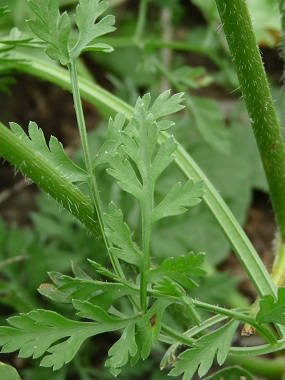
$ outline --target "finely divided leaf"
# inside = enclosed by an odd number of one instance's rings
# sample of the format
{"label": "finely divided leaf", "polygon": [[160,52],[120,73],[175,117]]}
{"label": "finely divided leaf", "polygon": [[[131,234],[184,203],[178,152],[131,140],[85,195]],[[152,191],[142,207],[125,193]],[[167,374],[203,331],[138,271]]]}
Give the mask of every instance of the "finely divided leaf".
{"label": "finely divided leaf", "polygon": [[70,32],[70,20],[66,12],[60,15],[59,10],[59,0],[29,0],[29,4],[36,16],[34,20],[29,20],[28,23],[32,31],[42,40],[47,43],[46,53],[51,59],[58,60],[65,66],[69,61],[68,41]]}
{"label": "finely divided leaf", "polygon": [[153,181],[155,182],[160,175],[170,164],[174,159],[174,157],[172,154],[176,149],[177,148],[177,144],[172,137],[171,137],[166,140],[166,141],[161,143],[153,161],[151,165],[151,174],[150,174]]}
{"label": "finely divided leaf", "polygon": [[79,30],[79,35],[78,40],[71,52],[72,56],[76,59],[83,51],[92,50],[110,52],[114,49],[110,46],[105,44],[99,43],[101,44],[95,43],[95,39],[98,37],[111,32],[115,30],[113,26],[115,21],[114,16],[109,15],[104,17],[97,24],[96,22],[98,18],[108,7],[108,3],[104,0],[103,1],[97,0],[80,0],[79,4],[76,9],[75,19],[76,23]]}
{"label": "finely divided leaf", "polygon": [[130,231],[128,225],[124,221],[122,212],[116,206],[113,202],[111,202],[108,209],[108,214],[104,214],[104,218],[107,228],[105,230],[106,235],[112,243],[113,243],[114,247],[110,248],[111,252],[120,259],[137,266],[140,268],[142,264],[142,255],[140,251],[132,240]]}
{"label": "finely divided leaf", "polygon": [[200,276],[206,273],[200,266],[204,260],[204,253],[195,254],[192,252],[190,252],[187,257],[183,256],[180,256],[176,258],[171,257],[167,258],[156,268],[150,269],[147,274],[148,282],[154,283],[159,281],[165,276],[170,278],[185,287],[192,288],[198,285],[190,278],[193,276]]}
{"label": "finely divided leaf", "polygon": [[267,295],[262,298],[259,303],[260,309],[257,315],[257,321],[260,323],[277,323],[285,325],[285,287],[278,288],[278,293],[277,302],[271,295]]}
{"label": "finely divided leaf", "polygon": [[126,326],[119,340],[112,346],[108,352],[108,355],[111,357],[105,362],[105,366],[110,367],[110,371],[115,377],[121,372],[121,368],[129,361],[130,357],[133,357],[137,352],[137,345],[135,337],[136,332],[135,331],[135,323],[131,323]]}
{"label": "finely divided leaf", "polygon": [[202,181],[194,182],[193,180],[189,180],[182,186],[179,182],[174,185],[164,198],[159,205],[154,208],[152,216],[152,223],[169,216],[178,215],[184,213],[188,208],[196,205],[200,202],[204,192],[203,186],[204,182]]}
{"label": "finely divided leaf", "polygon": [[[41,363],[42,366],[51,366],[55,369],[58,369],[68,362],[74,357],[84,340],[89,337],[101,333],[106,330],[111,331],[116,330],[118,326],[104,326],[95,323],[72,321],[54,312],[45,310],[37,310],[29,313],[9,318],[8,321],[12,327],[0,327],[0,345],[3,346],[2,351],[4,353],[20,350],[19,356],[24,358],[29,357],[38,358],[48,352],[52,354],[44,357]],[[63,342],[59,343],[56,342],[64,340]]]}
{"label": "finely divided leaf", "polygon": [[94,303],[99,307],[108,310],[115,300],[126,295],[136,295],[140,292],[138,288],[130,283],[127,285],[120,283],[103,282],[103,281],[81,279],[63,275],[59,273],[52,272],[50,275],[56,286],[51,285],[47,286],[44,284],[39,288],[40,293],[50,298],[55,301],[59,301],[67,303],[72,303],[74,299],[82,301],[86,301]]}
{"label": "finely divided leaf", "polygon": [[219,365],[222,365],[225,361],[230,348],[232,339],[239,323],[237,320],[232,320],[222,327],[215,331],[200,338],[195,342],[194,347],[185,351],[178,356],[178,361],[174,363],[174,368],[170,372],[170,376],[177,376],[184,373],[182,380],[190,380],[193,376],[197,369],[200,377],[204,376],[208,372],[212,365],[215,357],[217,354],[217,361]]}
{"label": "finely divided leaf", "polygon": [[114,156],[110,156],[110,160],[111,168],[107,169],[108,174],[114,177],[118,182],[118,183],[123,190],[135,196],[139,200],[143,200],[143,188],[141,183],[137,177],[137,175],[134,169],[129,160],[125,159],[124,155],[118,151]]}
{"label": "finely divided leaf", "polygon": [[156,120],[160,118],[177,112],[183,109],[184,107],[181,103],[183,100],[184,93],[178,93],[171,96],[170,95],[170,90],[168,90],[159,95],[159,96],[154,102],[152,106],[150,107],[149,112],[153,114],[154,118]]}
{"label": "finely divided leaf", "polygon": [[[10,123],[10,127],[13,133],[20,138],[26,143],[34,150],[35,154],[35,160],[37,155],[41,156],[43,158],[50,164],[64,177],[71,183],[76,182],[85,182],[87,178],[87,173],[73,162],[69,158],[66,154],[61,143],[53,136],[50,139],[49,145],[47,145],[44,135],[41,129],[34,122],[30,122],[29,127],[29,136],[25,134],[23,130],[18,124],[14,123]],[[25,164],[23,161],[23,165]]]}
{"label": "finely divided leaf", "polygon": [[109,162],[108,155],[116,151],[118,146],[121,144],[121,140],[120,133],[122,130],[125,123],[126,117],[122,114],[117,114],[114,119],[110,119],[108,125],[108,134],[106,139],[102,146],[99,150],[93,161],[93,166],[94,168],[103,163]]}

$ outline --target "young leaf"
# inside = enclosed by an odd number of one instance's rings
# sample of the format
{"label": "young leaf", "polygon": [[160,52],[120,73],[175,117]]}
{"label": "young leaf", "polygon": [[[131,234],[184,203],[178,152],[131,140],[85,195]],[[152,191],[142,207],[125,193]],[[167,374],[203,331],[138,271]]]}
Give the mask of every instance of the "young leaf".
{"label": "young leaf", "polygon": [[160,175],[170,164],[174,159],[174,157],[172,154],[176,149],[177,148],[177,144],[172,137],[170,137],[164,142],[160,145],[157,153],[156,154],[151,166],[151,177],[154,182],[155,182]]}
{"label": "young leaf", "polygon": [[49,353],[41,360],[41,365],[47,367],[53,367],[54,370],[61,368],[65,364],[72,360],[82,344],[88,337],[96,335],[106,331],[112,331],[123,328],[127,322],[109,323],[101,324],[86,322],[73,321],[66,318],[55,312],[43,310],[37,310],[26,314],[22,314],[8,319],[9,324],[14,327],[0,327],[0,345],[3,347],[1,352],[5,353],[20,350],[19,356],[24,358],[28,357],[39,358],[47,352]]}
{"label": "young leaf", "polygon": [[[55,167],[60,173],[62,177],[66,178],[70,183],[77,182],[85,182],[87,178],[87,173],[73,162],[69,158],[66,154],[61,143],[53,136],[50,139],[49,145],[47,145],[44,135],[42,131],[37,125],[36,123],[32,122],[29,123],[29,135],[26,135],[22,128],[17,124],[13,122],[10,125],[12,132],[17,136],[24,140],[34,151],[36,156],[38,155],[45,159],[48,163]],[[25,164],[23,161],[23,165]]]}
{"label": "young leaf", "polygon": [[120,133],[122,130],[125,123],[126,117],[122,114],[117,114],[114,119],[110,119],[108,125],[108,134],[105,141],[99,150],[93,161],[93,169],[99,165],[104,163],[109,162],[108,157],[109,154],[116,151],[118,146],[121,144],[121,140]]}
{"label": "young leaf", "polygon": [[142,263],[142,254],[131,239],[131,234],[128,225],[124,221],[122,212],[116,206],[112,201],[109,206],[108,210],[108,214],[105,214],[104,219],[107,227],[108,227],[105,231],[106,235],[115,246],[110,249],[113,254],[122,260],[135,265],[140,268]]}
{"label": "young leaf", "polygon": [[110,156],[109,161],[111,165],[111,168],[107,169],[107,172],[116,179],[123,190],[135,196],[139,200],[143,200],[143,189],[141,183],[137,177],[136,173],[129,160],[125,159],[122,153],[119,153],[119,149],[114,156]]}
{"label": "young leaf", "polygon": [[136,334],[135,329],[136,326],[134,322],[128,324],[124,330],[119,340],[109,349],[108,354],[110,358],[105,362],[105,366],[110,367],[110,371],[115,377],[121,372],[121,368],[129,361],[130,357],[132,357],[136,354],[138,349],[137,346],[135,335]]}
{"label": "young leaf", "polygon": [[177,376],[184,373],[182,380],[190,380],[193,376],[196,370],[198,369],[198,375],[201,377],[205,375],[211,367],[215,356],[217,355],[217,361],[220,366],[225,362],[231,343],[234,334],[240,321],[232,320],[222,327],[198,339],[194,344],[193,348],[188,349],[178,356],[178,361],[174,363],[174,368],[168,373],[172,376]]}
{"label": "young leaf", "polygon": [[153,114],[155,120],[159,119],[160,118],[177,112],[183,109],[184,107],[181,103],[183,100],[184,93],[178,93],[171,96],[170,95],[170,90],[167,90],[157,97],[153,104],[149,110],[149,112]]}
{"label": "young leaf", "polygon": [[200,253],[195,255],[193,252],[190,252],[187,257],[183,256],[180,256],[176,258],[171,257],[167,258],[156,268],[150,269],[147,274],[148,282],[154,283],[160,281],[162,277],[166,276],[182,285],[182,286],[190,288],[198,286],[196,284],[190,277],[195,276],[200,276],[205,274],[206,272],[202,269],[200,267],[204,260],[204,254]]}
{"label": "young leaf", "polygon": [[47,44],[46,52],[49,57],[54,60],[59,60],[65,66],[69,61],[68,41],[70,32],[70,20],[66,12],[60,15],[59,10],[59,0],[29,0],[29,4],[35,15],[35,19],[28,21],[28,24],[34,33]]}
{"label": "young leaf", "polygon": [[97,0],[80,0],[79,4],[76,8],[75,21],[79,31],[79,36],[76,44],[71,52],[72,57],[77,58],[83,51],[92,50],[99,51],[110,52],[114,49],[112,47],[106,44],[101,44],[95,43],[95,39],[98,37],[111,32],[115,30],[113,25],[115,21],[114,16],[109,15],[104,17],[97,24],[96,22],[98,18],[108,7],[108,3],[104,0],[103,1]]}
{"label": "young leaf", "polygon": [[[119,323],[123,320],[126,324],[128,319],[128,318],[118,318],[117,316],[113,316],[103,309],[92,303],[85,301],[72,300],[74,301],[72,302],[74,307],[77,311],[77,315],[83,318],[85,318],[93,320],[100,323],[112,324]],[[130,318],[129,319],[134,320],[134,318]],[[139,317],[135,317],[135,320],[138,318]]]}
{"label": "young leaf", "polygon": [[181,188],[181,183],[176,183],[161,202],[161,203],[154,208],[152,215],[152,223],[153,223],[165,217],[181,214],[188,210],[186,208],[192,207],[200,203],[202,197],[204,193],[203,186],[203,181],[194,182],[193,180],[188,180]]}
{"label": "young leaf", "polygon": [[260,309],[258,313],[256,318],[259,323],[277,323],[285,325],[285,287],[279,287],[278,292],[277,301],[271,295],[267,295],[262,298],[259,303]]}
{"label": "young leaf", "polygon": [[166,295],[174,297],[177,297],[181,299],[185,296],[185,291],[178,283],[167,277],[162,277],[158,282],[154,284],[153,289],[158,292],[164,296]]}
{"label": "young leaf", "polygon": [[158,339],[161,329],[162,317],[165,310],[173,301],[163,298],[156,301],[148,311],[147,313],[143,315],[136,325],[136,341],[138,346],[138,350],[136,355],[131,359],[131,365],[133,365],[138,361],[140,357],[144,360],[149,356],[151,349]]}
{"label": "young leaf", "polygon": [[120,283],[115,283],[92,280],[86,280],[63,275],[59,273],[53,272],[49,274],[56,286],[50,285],[41,285],[39,292],[55,301],[58,301],[68,303],[72,303],[74,299],[81,301],[88,301],[94,303],[99,307],[108,310],[115,300],[126,295],[134,295],[139,293],[139,289],[131,283],[127,285]]}

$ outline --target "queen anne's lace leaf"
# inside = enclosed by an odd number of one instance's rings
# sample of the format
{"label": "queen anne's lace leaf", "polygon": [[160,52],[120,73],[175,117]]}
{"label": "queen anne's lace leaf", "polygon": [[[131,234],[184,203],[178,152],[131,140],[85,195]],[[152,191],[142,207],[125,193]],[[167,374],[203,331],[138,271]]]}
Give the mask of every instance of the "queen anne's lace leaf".
{"label": "queen anne's lace leaf", "polygon": [[88,280],[70,277],[56,272],[49,273],[51,279],[54,281],[55,285],[50,285],[42,284],[39,289],[40,293],[57,302],[72,303],[74,299],[82,301],[86,301],[94,303],[98,306],[106,310],[108,310],[115,300],[126,295],[136,295],[139,293],[139,289],[129,284],[127,287],[125,284],[108,282],[93,280]]}
{"label": "queen anne's lace leaf", "polygon": [[70,20],[66,12],[60,15],[59,10],[59,4],[58,0],[29,0],[29,4],[36,16],[34,20],[29,20],[28,23],[33,32],[41,39],[47,43],[46,53],[51,59],[58,60],[65,66],[69,61],[68,41],[70,32]]}
{"label": "queen anne's lace leaf", "polygon": [[109,120],[108,134],[106,139],[96,155],[93,161],[93,167],[97,167],[99,165],[104,163],[109,162],[108,157],[111,153],[116,151],[118,146],[121,144],[121,136],[120,138],[121,133],[120,133],[123,128],[126,119],[124,115],[122,114],[117,114],[115,118]]}
{"label": "queen anne's lace leaf", "polygon": [[[27,135],[19,125],[15,123],[10,123],[10,127],[13,133],[20,138],[34,150],[35,154],[35,161],[37,155],[43,158],[59,172],[61,176],[67,179],[70,183],[79,182],[85,182],[87,178],[87,173],[73,162],[70,159],[65,152],[61,143],[53,136],[50,139],[49,145],[47,145],[44,135],[41,129],[34,122],[30,122],[29,127],[29,135]],[[23,165],[25,164],[23,161]]]}
{"label": "queen anne's lace leaf", "polygon": [[186,208],[192,207],[200,203],[202,197],[204,193],[203,186],[204,182],[202,181],[194,182],[193,180],[189,180],[182,186],[179,182],[174,185],[161,202],[153,211],[152,218],[153,223],[163,218],[174,215],[178,215],[183,213],[188,210]]}
{"label": "queen anne's lace leaf", "polygon": [[113,26],[115,21],[114,16],[110,15],[106,16],[96,23],[99,16],[107,9],[108,5],[107,1],[93,0],[80,0],[79,4],[76,9],[75,19],[77,26],[79,30],[79,35],[78,40],[71,53],[75,58],[79,56],[83,51],[90,50],[102,51],[106,52],[110,52],[114,49],[112,47],[106,44],[101,44],[95,43],[95,39],[98,37],[111,32],[115,30]]}
{"label": "queen anne's lace leaf", "polygon": [[106,323],[98,323],[73,321],[66,318],[55,312],[44,310],[37,310],[29,313],[9,318],[8,321],[12,327],[0,327],[0,345],[3,346],[2,351],[4,353],[20,350],[19,356],[24,358],[29,357],[38,358],[48,352],[48,354],[41,360],[41,365],[47,367],[53,367],[54,370],[61,368],[66,363],[71,361],[84,341],[89,337],[108,331],[114,331],[125,327],[128,322],[121,320],[117,321],[113,320]]}
{"label": "queen anne's lace leaf", "polygon": [[276,301],[271,295],[267,295],[262,298],[259,303],[260,309],[257,315],[257,321],[260,323],[277,323],[285,325],[285,287],[279,287],[278,290],[278,296]]}
{"label": "queen anne's lace leaf", "polygon": [[194,344],[193,348],[188,349],[179,355],[178,359],[174,364],[174,368],[170,372],[170,376],[177,376],[183,374],[182,380],[190,380],[198,368],[198,375],[201,377],[207,374],[213,363],[213,361],[216,355],[218,364],[221,365],[225,362],[228,352],[230,348],[232,339],[239,323],[237,320],[232,320],[222,327],[198,339]]}
{"label": "queen anne's lace leaf", "polygon": [[155,101],[151,107],[150,106],[149,112],[153,114],[155,120],[159,119],[160,118],[177,112],[183,109],[185,107],[180,103],[183,101],[183,97],[184,93],[178,93],[171,96],[170,95],[170,90],[166,90],[168,91],[163,92]]}
{"label": "queen anne's lace leaf", "polygon": [[147,278],[149,282],[156,283],[160,281],[164,276],[168,277],[182,285],[188,288],[192,288],[197,286],[191,277],[204,275],[206,272],[200,267],[204,260],[204,253],[195,254],[192,252],[190,252],[187,257],[183,256],[180,256],[176,258],[171,257],[167,258],[157,267],[149,270],[147,274]]}
{"label": "queen anne's lace leaf", "polygon": [[121,367],[123,367],[129,360],[132,357],[136,354],[138,349],[135,337],[135,329],[136,327],[135,322],[127,325],[122,334],[119,340],[109,349],[108,354],[110,358],[105,362],[105,366],[110,367],[110,372],[116,377],[121,371]]}
{"label": "queen anne's lace leaf", "polygon": [[59,8],[59,0],[29,0],[29,4],[35,15],[35,19],[27,21],[31,29],[41,40],[47,44],[46,51],[50,58],[55,60],[59,60],[61,64],[66,65],[70,62],[70,58],[76,59],[84,51],[90,50],[99,51],[110,52],[114,49],[107,44],[101,43],[95,43],[96,38],[105,34],[113,31],[114,17],[110,15],[104,17],[97,23],[98,17],[105,11],[108,5],[106,1],[94,0],[80,0],[76,10],[75,21],[79,31],[78,39],[74,47],[70,51],[69,44],[69,40],[71,25],[69,15],[65,12],[60,15]]}
{"label": "queen anne's lace leaf", "polygon": [[111,252],[120,259],[137,266],[140,268],[142,263],[142,255],[140,251],[134,243],[131,238],[131,234],[130,230],[128,226],[124,221],[122,212],[116,206],[113,202],[109,205],[108,214],[105,214],[104,219],[108,228],[105,231],[106,235],[114,246],[110,248]]}

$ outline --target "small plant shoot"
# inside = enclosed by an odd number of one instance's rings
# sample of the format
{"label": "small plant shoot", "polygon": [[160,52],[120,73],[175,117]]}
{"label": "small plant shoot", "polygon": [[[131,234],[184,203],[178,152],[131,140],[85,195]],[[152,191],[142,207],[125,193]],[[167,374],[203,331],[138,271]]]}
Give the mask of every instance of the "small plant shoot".
{"label": "small plant shoot", "polygon": [[[45,215],[32,217],[41,227],[46,221],[51,237],[60,229],[65,248],[72,241],[79,241],[75,258],[62,256],[59,267],[55,263],[48,272],[49,279],[39,284],[38,291],[48,306],[41,306],[37,296],[33,302],[18,283],[8,289],[18,307],[17,314],[9,317],[0,327],[1,354],[16,352],[20,358],[39,359],[40,367],[53,369],[64,380],[70,365],[78,369],[84,380],[129,374],[132,368],[141,368],[156,357],[160,358],[161,376],[190,380],[197,375],[209,379],[253,379],[248,358],[285,350],[284,230],[285,152],[278,121],[245,0],[215,1],[223,26],[252,125],[269,187],[278,230],[274,267],[271,276],[228,206],[195,161],[175,138],[177,126],[190,109],[202,135],[206,133],[206,144],[216,146],[218,139],[227,133],[205,131],[206,122],[196,99],[196,107],[187,91],[197,85],[204,73],[184,66],[172,72],[163,68],[153,52],[155,45],[143,39],[148,0],[138,0],[139,15],[132,43],[141,47],[146,64],[163,74],[176,91],[165,89],[137,95],[132,107],[84,77],[82,54],[112,53],[124,40],[109,36],[115,29],[115,19],[106,0],[61,1],[57,0],[28,0],[29,32],[14,30],[6,37],[0,38],[0,63],[12,69],[31,73],[71,90],[82,151],[81,161],[71,159],[58,139],[52,136],[48,143],[39,124],[31,120],[27,129],[12,121],[9,128],[0,123],[0,155],[45,191],[73,216],[62,213],[63,226],[54,225],[61,215],[43,203]],[[194,218],[207,206],[251,281],[258,297],[252,306],[232,300],[232,307],[222,305],[229,286],[234,289],[233,279],[226,274],[216,282],[216,271],[206,251],[195,247],[195,233],[203,231],[204,225],[184,228],[189,217]],[[2,261],[6,271],[0,281],[1,289],[7,286],[5,279],[18,280],[9,264],[30,259],[29,252],[40,252],[39,246],[28,236],[11,230],[10,234],[0,224],[0,251],[5,240],[9,241],[6,259]],[[104,373],[81,367],[82,352],[98,335],[105,337],[107,332],[113,335],[107,348]],[[107,130],[101,145],[99,136],[94,144],[87,129],[82,102],[83,98],[96,105],[107,119]],[[256,345],[237,344],[241,329],[244,335],[257,334],[261,343]],[[0,362],[0,374],[15,380],[20,379],[16,369]],[[23,57],[24,48],[45,50],[46,58]],[[8,7],[0,7],[0,18],[5,19],[9,13]],[[203,232],[203,241],[215,240],[215,235]],[[164,9],[174,12],[179,2],[174,1]],[[48,254],[56,257],[58,246],[54,244]],[[182,240],[184,249],[173,249],[172,240],[179,246]],[[227,142],[219,147],[219,154],[225,154]],[[209,101],[205,101],[214,113],[218,110]],[[88,239],[95,245],[86,253]],[[209,371],[218,365],[223,367],[210,375]],[[82,248],[84,264],[78,264]],[[163,252],[169,243],[171,254]],[[168,234],[169,223],[176,226]],[[214,124],[219,128],[219,114]],[[29,268],[36,278],[36,269]],[[19,248],[12,243],[19,240]],[[19,251],[24,247],[28,255]],[[85,232],[80,235],[82,224]]]}

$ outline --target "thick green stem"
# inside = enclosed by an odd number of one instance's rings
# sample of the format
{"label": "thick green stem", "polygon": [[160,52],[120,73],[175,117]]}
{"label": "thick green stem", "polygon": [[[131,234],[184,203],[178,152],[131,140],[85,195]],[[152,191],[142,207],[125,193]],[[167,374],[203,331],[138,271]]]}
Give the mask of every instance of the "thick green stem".
{"label": "thick green stem", "polygon": [[216,2],[235,67],[252,126],[259,151],[267,179],[276,220],[282,239],[285,240],[285,199],[284,195],[285,183],[285,150],[280,128],[262,61],[253,30],[252,24],[245,0],[216,0]]}
{"label": "thick green stem", "polygon": [[55,167],[50,164],[40,155],[39,155],[21,139],[15,135],[6,127],[0,123],[0,155],[20,170],[24,174],[48,193],[75,216],[79,220],[96,236],[102,238],[101,230],[98,221],[93,205],[88,197],[80,191],[78,187],[69,182],[65,177],[61,176]]}

